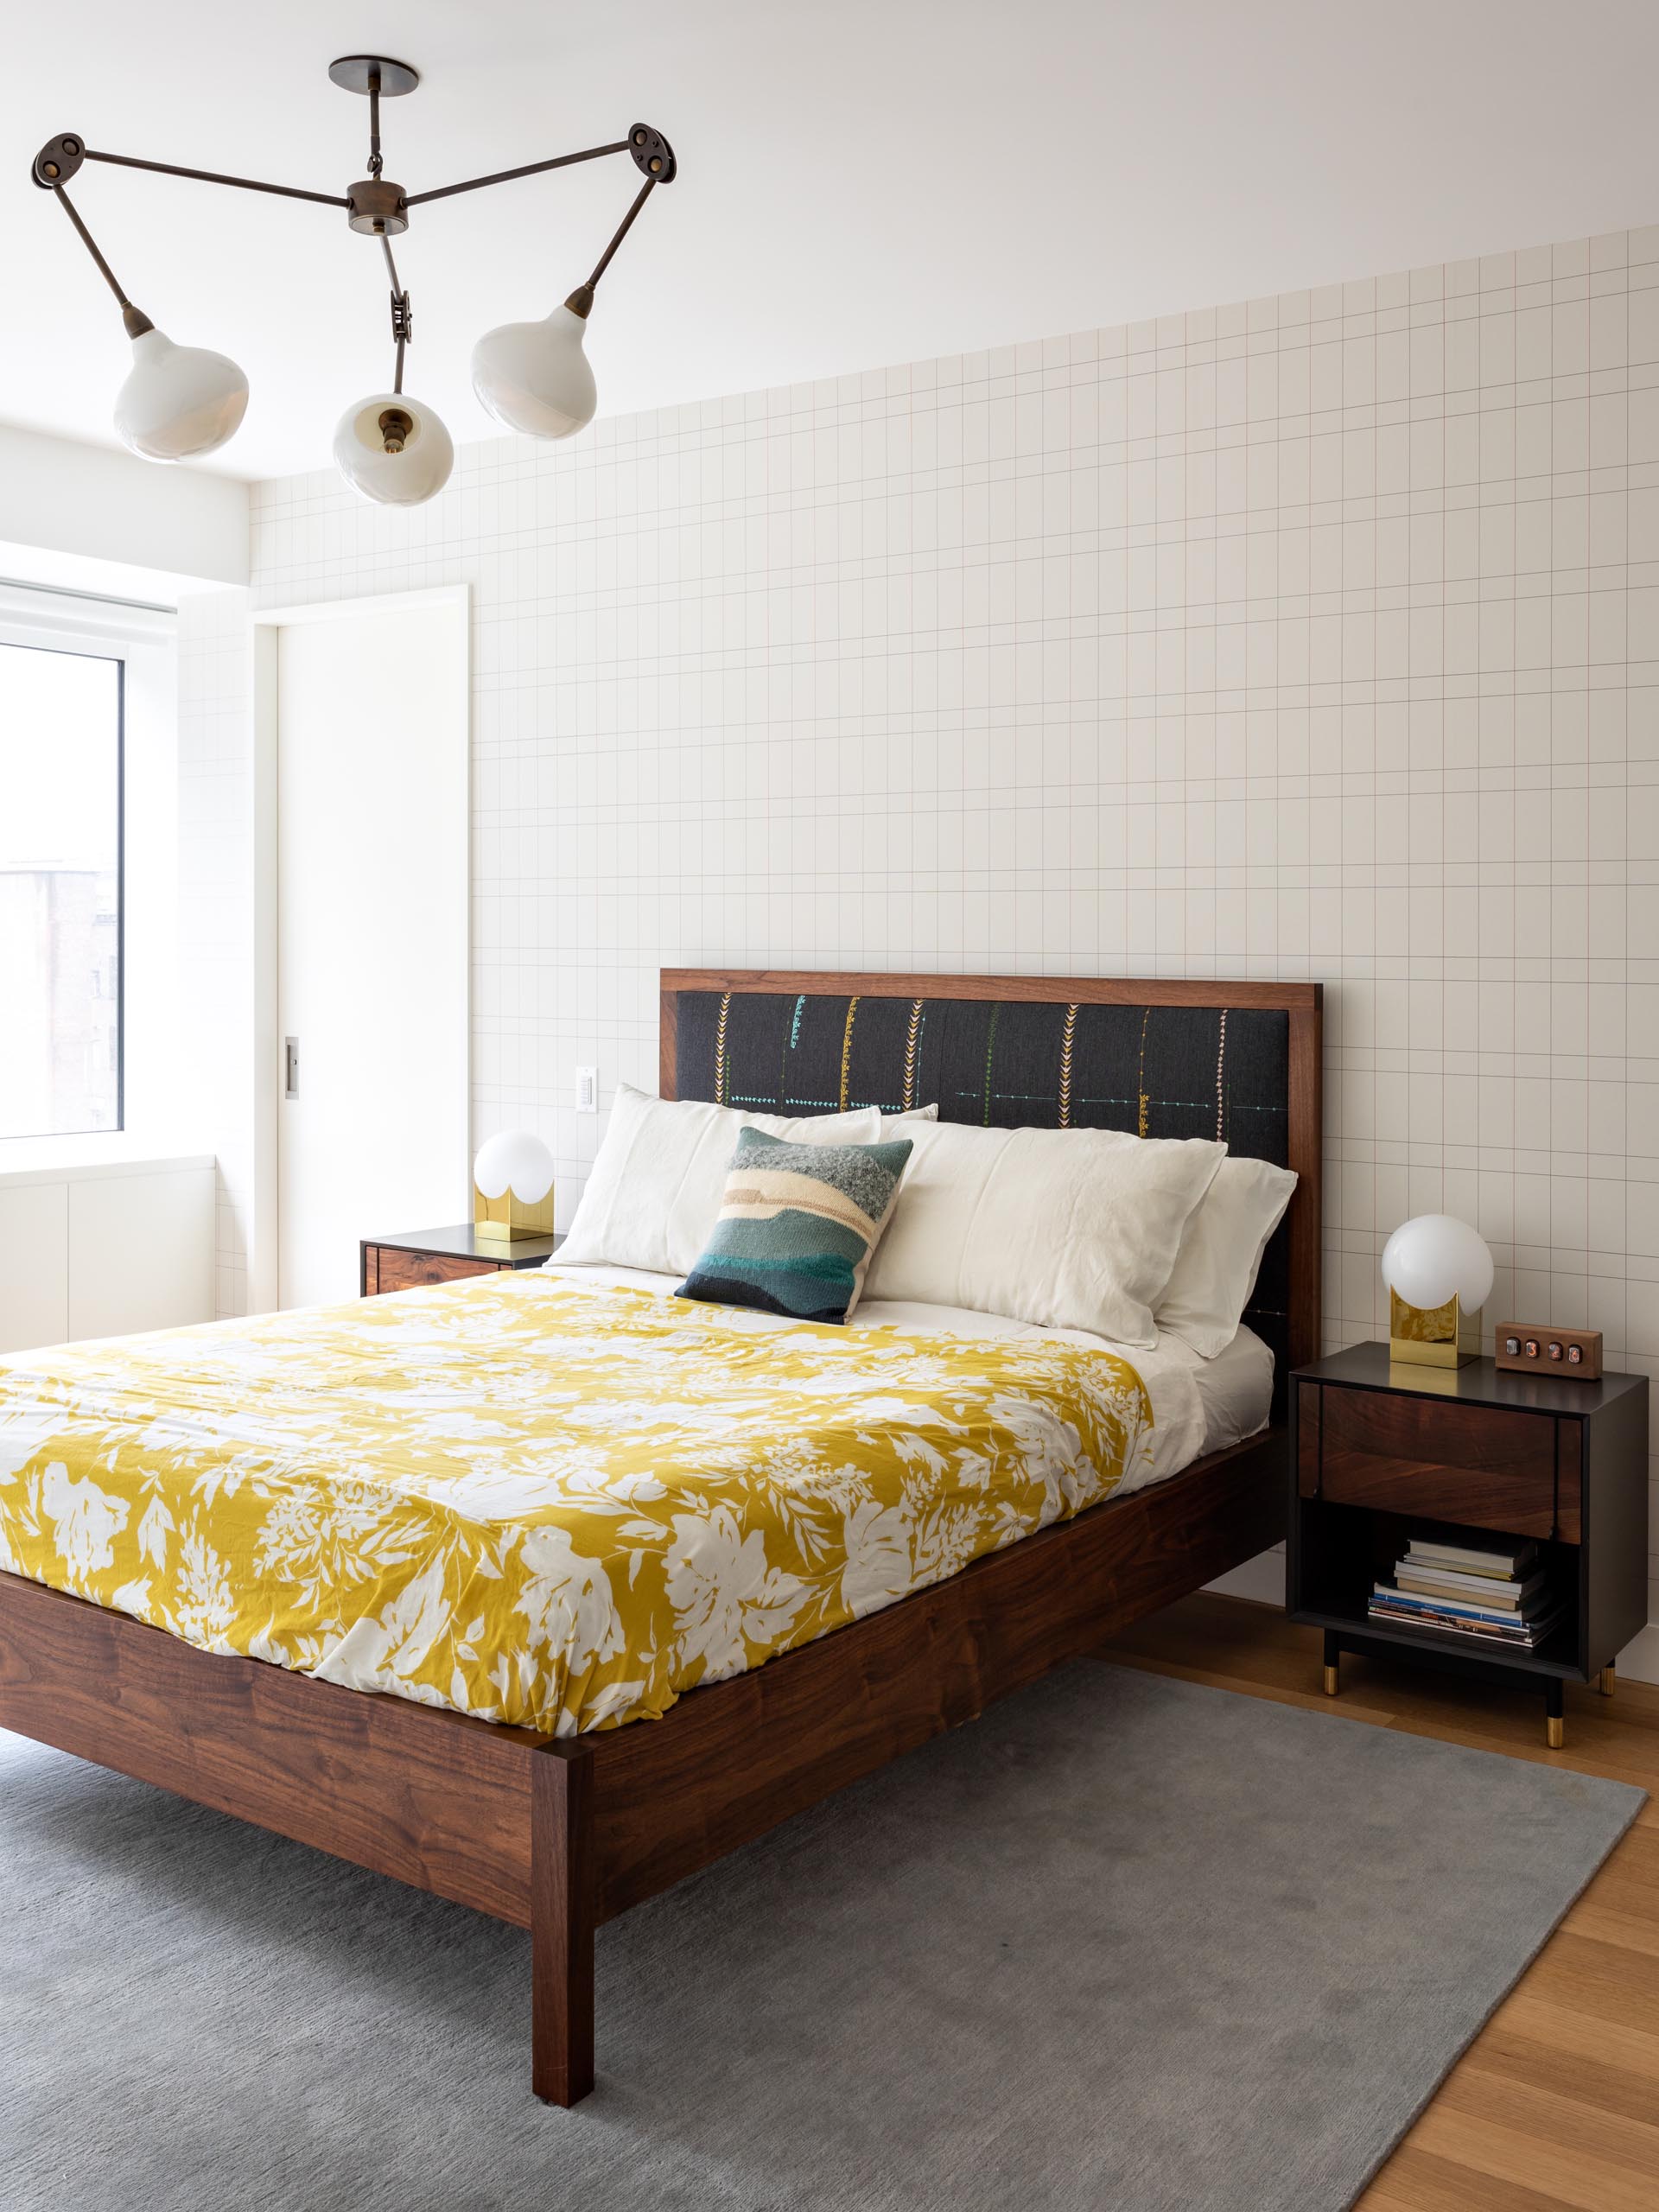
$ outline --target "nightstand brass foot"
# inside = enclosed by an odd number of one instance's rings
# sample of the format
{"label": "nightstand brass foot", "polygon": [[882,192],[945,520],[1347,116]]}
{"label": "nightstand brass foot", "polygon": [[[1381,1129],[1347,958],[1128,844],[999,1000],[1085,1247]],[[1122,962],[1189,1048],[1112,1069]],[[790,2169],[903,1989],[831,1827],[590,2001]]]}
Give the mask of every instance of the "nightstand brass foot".
{"label": "nightstand brass foot", "polygon": [[1325,1664],[1323,1669],[1323,1688],[1325,1694],[1334,1697],[1339,1694],[1339,1671],[1336,1665]]}
{"label": "nightstand brass foot", "polygon": [[1599,1671],[1597,1686],[1601,1694],[1609,1697],[1614,1695],[1616,1668],[1611,1663]]}
{"label": "nightstand brass foot", "polygon": [[1548,1681],[1545,1686],[1546,1745],[1550,1750],[1560,1750],[1564,1744],[1564,1684],[1559,1678]]}

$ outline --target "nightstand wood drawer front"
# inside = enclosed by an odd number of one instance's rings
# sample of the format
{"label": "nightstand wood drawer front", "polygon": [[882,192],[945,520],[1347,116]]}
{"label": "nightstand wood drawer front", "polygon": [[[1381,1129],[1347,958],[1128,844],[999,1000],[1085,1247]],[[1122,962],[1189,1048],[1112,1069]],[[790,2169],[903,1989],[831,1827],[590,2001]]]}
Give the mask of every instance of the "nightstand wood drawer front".
{"label": "nightstand wood drawer front", "polygon": [[493,1263],[445,1255],[414,1253],[389,1247],[374,1248],[377,1268],[377,1289],[382,1294],[499,1271]]}
{"label": "nightstand wood drawer front", "polygon": [[[1557,1532],[1556,1421],[1546,1415],[1459,1405],[1375,1392],[1325,1388],[1313,1465],[1305,1449],[1299,1474],[1305,1496],[1317,1492],[1329,1502],[1404,1512],[1541,1538]],[[1570,1499],[1563,1496],[1560,1534],[1575,1541],[1579,1535],[1577,1460],[1571,1468]]]}

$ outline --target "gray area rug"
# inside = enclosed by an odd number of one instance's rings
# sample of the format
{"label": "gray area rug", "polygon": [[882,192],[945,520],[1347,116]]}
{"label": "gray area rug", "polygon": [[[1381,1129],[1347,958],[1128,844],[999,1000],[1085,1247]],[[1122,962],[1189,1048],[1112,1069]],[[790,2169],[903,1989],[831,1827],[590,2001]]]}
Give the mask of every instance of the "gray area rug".
{"label": "gray area rug", "polygon": [[1114,1667],[1080,1662],[600,1931],[598,2090],[570,2113],[540,2107],[528,2092],[529,1941],[516,1931],[10,1736],[0,1735],[0,2171],[8,2212],[79,2212],[111,2203],[149,2212],[633,2212],[642,2207],[828,2212],[1335,2212],[1350,2202],[1637,1812],[1639,1790]]}

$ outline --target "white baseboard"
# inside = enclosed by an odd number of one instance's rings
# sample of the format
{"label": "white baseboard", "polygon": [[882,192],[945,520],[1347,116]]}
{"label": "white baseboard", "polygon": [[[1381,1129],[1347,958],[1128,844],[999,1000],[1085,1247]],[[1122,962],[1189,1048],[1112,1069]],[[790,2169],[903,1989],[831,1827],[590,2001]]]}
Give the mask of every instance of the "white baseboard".
{"label": "white baseboard", "polygon": [[[1248,1560],[1206,1586],[1211,1592],[1280,1607],[1284,1604],[1286,1561],[1282,1546]],[[1659,1621],[1647,1625],[1618,1658],[1618,1674],[1641,1681],[1659,1683]]]}
{"label": "white baseboard", "polygon": [[1643,1681],[1659,1683],[1659,1623],[1649,1623],[1619,1656],[1617,1663],[1618,1674]]}

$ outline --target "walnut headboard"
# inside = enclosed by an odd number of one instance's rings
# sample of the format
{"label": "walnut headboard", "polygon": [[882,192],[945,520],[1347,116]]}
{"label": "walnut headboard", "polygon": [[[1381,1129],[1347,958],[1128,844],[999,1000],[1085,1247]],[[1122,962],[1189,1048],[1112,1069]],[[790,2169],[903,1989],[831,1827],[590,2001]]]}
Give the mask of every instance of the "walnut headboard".
{"label": "walnut headboard", "polygon": [[1293,1168],[1300,1179],[1286,1220],[1269,1245],[1246,1319],[1276,1355],[1275,1408],[1282,1408],[1287,1370],[1318,1357],[1321,1349],[1321,986],[1316,983],[746,971],[662,970],[660,1091],[772,1112],[811,1114],[874,1103],[889,1111],[938,1101],[941,1118],[999,1126],[1107,1127],[1152,1136],[1224,1138],[1233,1151]]}

